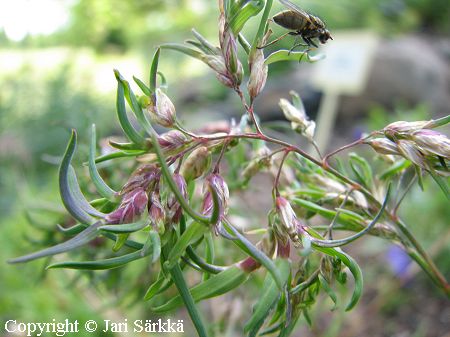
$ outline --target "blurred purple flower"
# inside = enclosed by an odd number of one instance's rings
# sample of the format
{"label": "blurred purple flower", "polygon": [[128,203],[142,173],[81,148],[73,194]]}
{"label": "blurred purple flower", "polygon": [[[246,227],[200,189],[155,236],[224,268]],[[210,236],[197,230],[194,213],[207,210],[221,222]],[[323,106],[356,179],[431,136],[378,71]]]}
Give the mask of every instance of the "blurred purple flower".
{"label": "blurred purple flower", "polygon": [[366,130],[363,126],[356,126],[352,131],[352,140],[356,141],[357,140],[361,138],[365,135],[367,131]]}
{"label": "blurred purple flower", "polygon": [[395,275],[400,279],[404,280],[408,278],[408,272],[409,266],[411,262],[411,259],[405,251],[396,245],[392,245],[386,253],[385,257]]}

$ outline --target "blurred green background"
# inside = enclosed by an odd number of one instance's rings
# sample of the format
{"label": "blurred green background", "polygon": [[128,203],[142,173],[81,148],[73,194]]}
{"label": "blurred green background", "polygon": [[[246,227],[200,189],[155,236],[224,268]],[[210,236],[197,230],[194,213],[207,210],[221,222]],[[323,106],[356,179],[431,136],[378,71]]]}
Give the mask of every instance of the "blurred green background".
{"label": "blurred green background", "polygon": [[[165,42],[181,42],[190,36],[193,27],[212,41],[217,41],[217,2],[204,0],[128,0],[19,0],[0,2],[0,255],[2,266],[0,276],[0,330],[8,318],[26,322],[43,322],[53,320],[122,319],[153,318],[140,298],[152,279],[146,266],[137,262],[119,272],[82,273],[60,270],[44,271],[45,261],[37,261],[24,265],[6,265],[5,260],[64,239],[55,230],[55,224],[68,222],[59,198],[57,183],[57,166],[72,127],[78,129],[80,142],[75,164],[80,168],[85,159],[90,125],[95,122],[100,137],[120,134],[115,118],[115,80],[112,70],[117,67],[128,79],[133,75],[146,80],[150,59],[156,45]],[[389,246],[380,240],[367,238],[350,248],[365,272],[366,284],[363,302],[352,314],[329,313],[330,303],[319,304],[313,318],[317,322],[312,328],[300,327],[297,336],[443,336],[450,325],[450,311],[448,303],[421,272],[412,269],[407,279],[387,263]],[[301,7],[321,17],[333,32],[342,29],[367,29],[378,33],[387,44],[411,38],[431,44],[450,74],[450,3],[446,0],[371,0],[313,1],[301,1]],[[230,102],[228,91],[217,82],[205,66],[187,58],[169,52],[162,55],[161,68],[168,80],[169,91],[181,108],[181,117],[192,126],[199,117],[226,119],[240,112],[232,109],[238,102]],[[405,202],[402,214],[446,276],[450,278],[449,229],[450,210],[436,185],[427,181],[425,193],[415,188]],[[342,113],[338,125],[347,125],[343,141],[350,141],[356,132],[380,128],[390,121],[433,118],[446,112],[433,107],[432,102],[449,100],[449,80],[440,97],[418,102],[388,97],[368,103],[352,129],[347,124],[353,119]],[[217,336],[234,334],[226,313],[250,307],[251,297],[243,304],[228,296],[220,306],[214,301],[203,305],[211,319],[219,323],[214,327]],[[265,99],[272,99],[269,91],[283,84],[288,73],[309,67],[283,63],[272,68]],[[186,314],[181,310],[170,317],[185,320],[185,331],[192,330]],[[321,92],[311,95],[310,114],[314,115]],[[251,37],[259,20],[252,20],[244,33]],[[88,195],[90,187],[84,171],[77,169]],[[423,50],[419,49],[414,56],[420,60]],[[276,119],[277,110],[265,119]],[[293,42],[288,40],[280,44],[289,47]],[[225,117],[219,112],[231,110]]]}

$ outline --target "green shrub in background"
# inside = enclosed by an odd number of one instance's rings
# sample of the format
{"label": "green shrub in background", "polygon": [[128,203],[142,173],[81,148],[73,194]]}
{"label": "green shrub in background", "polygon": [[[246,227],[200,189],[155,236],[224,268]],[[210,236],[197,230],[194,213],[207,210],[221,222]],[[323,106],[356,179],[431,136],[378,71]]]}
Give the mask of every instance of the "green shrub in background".
{"label": "green shrub in background", "polygon": [[[114,106],[108,103],[88,86],[82,90],[78,89],[71,79],[75,70],[69,64],[63,65],[44,77],[30,65],[26,65],[16,73],[6,75],[1,79],[2,89],[0,103],[0,131],[2,144],[0,155],[2,163],[2,169],[0,173],[0,185],[4,192],[0,197],[0,208],[4,213],[8,213],[20,193],[20,189],[33,181],[38,183],[41,187],[46,185],[54,167],[59,162],[58,157],[64,147],[60,140],[68,135],[67,129],[71,126],[76,127],[82,130],[87,128],[93,121],[113,113]],[[112,130],[112,124],[105,121],[105,130]]]}

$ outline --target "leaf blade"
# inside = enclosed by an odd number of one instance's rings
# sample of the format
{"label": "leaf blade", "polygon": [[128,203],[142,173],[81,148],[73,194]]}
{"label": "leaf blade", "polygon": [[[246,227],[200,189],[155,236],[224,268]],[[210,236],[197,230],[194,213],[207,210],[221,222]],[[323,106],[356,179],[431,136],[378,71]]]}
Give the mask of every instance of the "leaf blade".
{"label": "leaf blade", "polygon": [[116,201],[117,197],[117,192],[110,188],[103,179],[100,175],[95,164],[96,140],[96,131],[95,124],[92,124],[91,131],[91,141],[90,146],[88,166],[89,166],[89,171],[91,179],[100,195],[105,198],[112,201]]}
{"label": "leaf blade", "polygon": [[73,169],[70,164],[76,148],[77,138],[77,134],[75,130],[72,130],[72,133],[59,169],[59,187],[61,198],[65,207],[72,216],[81,223],[90,224],[94,223],[95,219],[85,211],[79,201],[74,194],[71,188],[71,184],[74,184],[73,177],[75,173],[70,174]]}
{"label": "leaf blade", "polygon": [[103,222],[99,221],[88,227],[80,233],[74,237],[62,243],[56,245],[52,247],[47,248],[34,253],[28,254],[14,259],[8,260],[8,263],[19,263],[26,262],[37,259],[43,257],[60,254],[77,248],[87,243],[96,238],[99,234],[97,230],[99,226],[101,226]]}

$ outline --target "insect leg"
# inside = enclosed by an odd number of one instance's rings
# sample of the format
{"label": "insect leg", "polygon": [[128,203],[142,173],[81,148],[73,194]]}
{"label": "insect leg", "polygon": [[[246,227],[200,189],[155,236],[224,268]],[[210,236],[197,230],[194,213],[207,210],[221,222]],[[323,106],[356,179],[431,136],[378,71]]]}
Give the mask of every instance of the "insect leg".
{"label": "insect leg", "polygon": [[302,54],[299,59],[299,63],[300,63],[302,59],[305,55],[306,54],[308,60],[310,61],[311,59],[309,55],[309,51],[311,51],[310,47],[309,49],[308,47]]}
{"label": "insect leg", "polygon": [[285,37],[289,34],[289,33],[290,32],[286,33],[274,40],[263,46],[257,47],[257,49],[263,49],[279,41]]}
{"label": "insect leg", "polygon": [[311,45],[317,48],[318,48],[318,45],[310,38],[312,37],[305,37],[303,38],[304,40],[308,45],[308,46],[312,46]]}
{"label": "insect leg", "polygon": [[293,45],[290,49],[288,53],[289,56],[290,54],[294,49],[300,45],[302,45],[298,43],[298,37],[299,39],[298,34],[296,37]]}
{"label": "insect leg", "polygon": [[309,47],[309,45],[301,43],[295,43],[291,49],[290,49],[288,54],[289,54],[298,47],[302,46],[303,47]]}
{"label": "insect leg", "polygon": [[288,55],[297,48],[297,47],[302,46],[308,47],[310,45],[298,42],[298,39],[301,35],[304,41],[305,38],[298,32],[291,32],[288,34],[293,35],[297,36],[296,37],[295,42],[294,40],[294,45],[292,47],[289,51]]}

